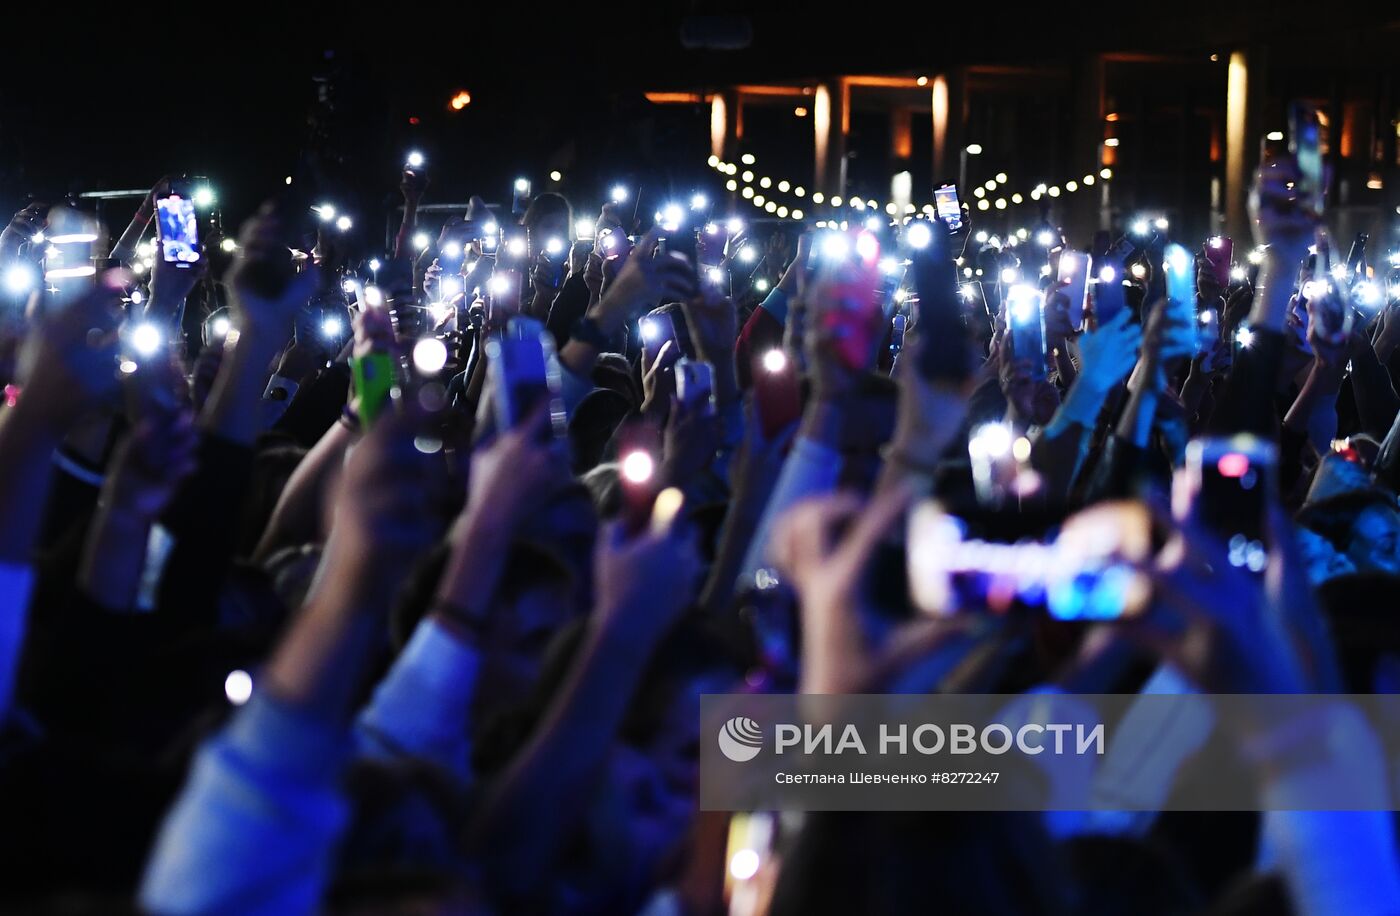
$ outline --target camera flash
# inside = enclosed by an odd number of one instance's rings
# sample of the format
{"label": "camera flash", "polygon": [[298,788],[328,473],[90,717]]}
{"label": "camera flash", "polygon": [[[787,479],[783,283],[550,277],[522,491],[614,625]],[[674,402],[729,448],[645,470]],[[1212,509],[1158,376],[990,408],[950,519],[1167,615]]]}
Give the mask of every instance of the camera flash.
{"label": "camera flash", "polygon": [[421,251],[429,247],[431,240],[428,234],[420,232],[414,235],[413,240],[413,244],[416,249]]}
{"label": "camera flash", "polygon": [[625,202],[628,198],[628,193],[627,188],[621,185],[617,185],[612,188],[610,193],[611,199],[614,203],[620,203]]}
{"label": "camera flash", "polygon": [[406,158],[406,164],[412,168],[419,168],[424,165],[425,159],[422,153],[417,151],[411,151]]}
{"label": "camera flash", "polygon": [[654,460],[650,454],[642,450],[637,450],[629,453],[623,457],[620,468],[622,477],[630,483],[639,484],[645,483],[651,479],[654,471]]}
{"label": "camera flash", "polygon": [[708,198],[702,193],[697,193],[692,196],[690,203],[691,210],[704,210],[708,205]]}
{"label": "camera flash", "polygon": [[352,219],[347,216],[342,215],[337,219],[335,224],[337,229],[342,232],[349,231],[353,225]]}
{"label": "camera flash", "polygon": [[227,335],[231,327],[230,319],[224,316],[220,316],[211,321],[211,331],[214,336],[221,338]]}
{"label": "camera flash", "polygon": [[342,333],[344,325],[342,320],[337,317],[328,317],[322,322],[321,327],[323,334],[329,338],[336,338]]}
{"label": "camera flash", "polygon": [[329,221],[335,218],[336,214],[336,210],[334,206],[328,203],[325,203],[313,208],[318,214],[322,221]]}
{"label": "camera flash", "polygon": [[443,369],[447,362],[448,354],[445,344],[437,338],[431,337],[421,339],[415,344],[412,353],[413,362],[416,370],[423,375],[434,375]]}
{"label": "camera flash", "polygon": [[726,225],[726,229],[731,236],[736,235],[742,232],[744,228],[744,224],[742,220],[736,217],[730,219]]}
{"label": "camera flash", "polygon": [[37,277],[34,271],[24,264],[15,264],[5,271],[5,285],[6,291],[13,295],[17,296],[28,292],[34,287]]}
{"label": "camera flash", "polygon": [[594,237],[595,231],[595,224],[593,220],[589,219],[578,219],[575,224],[575,234],[580,239],[590,239]]}
{"label": "camera flash", "polygon": [[240,706],[244,704],[251,698],[253,690],[253,680],[247,672],[242,670],[234,670],[227,675],[224,684],[226,697],[231,705]]}
{"label": "camera flash", "polygon": [[778,373],[783,371],[787,367],[788,361],[786,354],[783,350],[775,348],[768,351],[762,356],[762,364],[764,369],[771,373]]}
{"label": "camera flash", "polygon": [[718,267],[710,267],[707,272],[707,276],[711,283],[717,285],[722,284],[724,279],[724,272]]}
{"label": "camera flash", "polygon": [[135,326],[131,332],[130,339],[132,347],[139,356],[146,357],[153,356],[160,348],[162,341],[162,336],[159,329],[152,323],[142,323]]}
{"label": "camera flash", "polygon": [[926,248],[933,240],[932,231],[926,222],[919,221],[910,224],[906,232],[906,240],[911,248],[918,250]]}
{"label": "camera flash", "polygon": [[517,178],[514,184],[515,192],[522,194],[527,194],[530,189],[530,183],[528,179],[524,178]]}
{"label": "camera flash", "polygon": [[215,200],[214,192],[207,186],[200,186],[193,192],[193,201],[196,206],[202,209],[206,209],[212,206]]}

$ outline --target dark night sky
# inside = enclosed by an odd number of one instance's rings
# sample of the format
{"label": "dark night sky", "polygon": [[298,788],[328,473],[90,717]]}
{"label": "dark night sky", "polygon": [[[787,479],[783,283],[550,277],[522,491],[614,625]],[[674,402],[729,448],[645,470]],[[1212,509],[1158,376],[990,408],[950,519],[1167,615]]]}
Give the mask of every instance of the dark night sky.
{"label": "dark night sky", "polygon": [[[699,88],[746,79],[801,78],[836,72],[918,71],[958,62],[1022,62],[1105,48],[1199,51],[1242,40],[1308,34],[1313,55],[1375,54],[1397,43],[1399,14],[1360,4],[1322,14],[1317,3],[1121,5],[1111,18],[1079,2],[1008,6],[919,4],[860,3],[843,16],[825,4],[621,3],[418,7],[350,24],[338,17],[336,37],[300,37],[298,26],[323,12],[301,12],[292,23],[280,12],[201,15],[198,29],[154,28],[159,37],[70,42],[60,54],[43,45],[9,54],[0,86],[0,206],[16,207],[29,192],[53,197],[69,188],[145,187],[164,172],[205,173],[215,179],[229,217],[239,218],[288,173],[307,135],[306,118],[317,72],[336,70],[336,149],[346,157],[340,173],[354,206],[371,213],[391,199],[401,155],[410,145],[424,148],[438,168],[432,196],[455,198],[471,189],[501,187],[517,169],[540,175],[572,138],[577,169],[588,172],[590,163],[625,158],[644,104],[639,93],[647,88]],[[754,37],[743,51],[686,50],[680,40],[682,23],[693,13],[743,13]],[[460,116],[449,113],[445,101],[458,86],[471,90],[475,103]],[[1334,29],[1338,38],[1319,40],[1319,30]]]}

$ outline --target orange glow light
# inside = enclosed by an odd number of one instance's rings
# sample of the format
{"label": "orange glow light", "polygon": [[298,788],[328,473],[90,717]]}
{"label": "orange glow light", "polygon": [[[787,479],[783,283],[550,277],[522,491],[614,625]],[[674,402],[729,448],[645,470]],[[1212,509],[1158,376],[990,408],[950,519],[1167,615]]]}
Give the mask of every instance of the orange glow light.
{"label": "orange glow light", "polygon": [[459,90],[454,94],[450,100],[450,107],[455,111],[460,111],[470,104],[472,100],[471,94],[465,90]]}

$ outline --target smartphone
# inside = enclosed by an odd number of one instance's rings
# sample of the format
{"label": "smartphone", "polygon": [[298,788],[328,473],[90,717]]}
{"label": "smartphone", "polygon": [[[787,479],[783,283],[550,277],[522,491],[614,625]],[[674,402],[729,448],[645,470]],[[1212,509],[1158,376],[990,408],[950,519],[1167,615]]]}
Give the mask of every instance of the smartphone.
{"label": "smartphone", "polygon": [[1098,267],[1093,288],[1093,311],[1097,322],[1100,327],[1111,320],[1127,306],[1123,285],[1124,270],[1120,262],[1107,257],[1104,264]]}
{"label": "smartphone", "polygon": [[962,228],[963,220],[957,188],[955,184],[946,184],[934,190],[935,206],[937,215],[947,226],[950,233],[955,233]]}
{"label": "smartphone", "polygon": [[488,283],[488,298],[489,317],[505,314],[516,314],[522,309],[523,278],[520,270],[514,267],[504,267],[498,266]]}
{"label": "smartphone", "polygon": [[604,259],[611,260],[628,255],[633,247],[630,238],[620,230],[606,228],[600,231],[595,247],[600,250]]}
{"label": "smartphone", "polygon": [[531,182],[524,178],[519,178],[513,183],[511,213],[518,217],[526,213],[531,202]]}
{"label": "smartphone", "polygon": [[1196,322],[1196,267],[1194,257],[1183,245],[1173,243],[1167,246],[1162,266],[1165,276],[1165,282],[1168,305],[1176,319],[1189,327]]}
{"label": "smartphone", "polygon": [[183,268],[191,268],[201,260],[197,214],[193,199],[173,190],[170,194],[156,199],[158,237],[163,261]]}
{"label": "smartphone", "polygon": [[1316,110],[1302,102],[1292,102],[1288,110],[1289,136],[1289,151],[1294,157],[1299,170],[1298,193],[1300,207],[1320,218],[1323,211],[1325,190],[1323,165],[1320,142],[1320,128]]}
{"label": "smartphone", "polygon": [[512,226],[502,231],[499,253],[498,257],[503,260],[508,260],[523,264],[528,259],[530,252],[530,240],[528,234],[524,227]]}
{"label": "smartphone", "polygon": [[[1219,312],[1213,305],[1200,309],[1196,322],[1196,355],[1203,355],[1210,354],[1220,337]],[[1211,371],[1216,367],[1208,360],[1202,367],[1207,371]]]}
{"label": "smartphone", "polygon": [[1231,280],[1231,268],[1233,260],[1233,242],[1230,237],[1220,236],[1213,236],[1207,240],[1204,251],[1204,256],[1219,287],[1223,290],[1229,287]]}
{"label": "smartphone", "polygon": [[570,250],[567,240],[554,235],[539,241],[530,235],[529,249],[532,256],[542,256],[549,269],[549,282],[556,289],[562,286]]}
{"label": "smartphone", "polygon": [[[837,356],[850,370],[858,372],[868,368],[877,343],[875,338],[880,332],[877,316],[881,313],[879,260],[880,246],[877,238],[871,233],[864,231],[854,234],[838,233],[827,240],[834,244],[813,246],[825,249],[821,269],[828,284],[828,305],[819,318],[831,334]],[[834,242],[838,239],[846,242],[845,247]]]}
{"label": "smartphone", "polygon": [[907,316],[900,311],[892,315],[889,348],[892,365],[904,348],[905,339],[907,328]]}
{"label": "smartphone", "polygon": [[561,430],[562,406],[558,404],[561,376],[551,336],[538,321],[520,315],[511,319],[505,331],[488,339],[485,344],[488,371],[493,393],[492,407],[496,429],[502,431],[516,427],[543,403],[550,403],[556,435]]}
{"label": "smartphone", "polygon": [[1071,327],[1076,331],[1082,328],[1087,301],[1088,277],[1092,262],[1088,253],[1075,250],[1065,250],[1060,254],[1058,266],[1057,286],[1060,293],[1068,298],[1068,314]]}
{"label": "smartphone", "polygon": [[729,237],[726,227],[719,222],[711,221],[697,229],[696,250],[697,263],[702,271],[706,268],[718,266],[724,260],[724,249]]}
{"label": "smartphone", "polygon": [[371,353],[360,357],[351,357],[352,382],[359,399],[358,411],[362,429],[367,432],[384,410],[389,401],[394,382],[394,360],[389,354]]}
{"label": "smartphone", "polygon": [[770,439],[799,419],[802,412],[801,389],[796,364],[782,348],[775,348],[753,356],[751,372],[754,404],[764,437]]}
{"label": "smartphone", "polygon": [[713,368],[708,362],[681,357],[675,364],[676,380],[676,392],[678,400],[690,410],[699,409],[706,417],[715,414]]}
{"label": "smartphone", "polygon": [[1028,284],[1014,284],[1009,288],[1007,296],[1007,313],[1013,352],[1017,360],[1025,359],[1031,363],[1031,378],[1038,380],[1047,378],[1044,318],[1044,296],[1038,289]]}
{"label": "smartphone", "polygon": [[649,313],[640,320],[638,326],[641,339],[644,358],[643,365],[649,367],[653,365],[667,341],[677,341],[675,326],[669,313]]}
{"label": "smartphone", "polygon": [[1266,517],[1271,492],[1276,486],[1277,448],[1271,441],[1245,434],[1198,439],[1189,442],[1186,451],[1186,508],[1225,540],[1230,564],[1261,574],[1267,562]]}

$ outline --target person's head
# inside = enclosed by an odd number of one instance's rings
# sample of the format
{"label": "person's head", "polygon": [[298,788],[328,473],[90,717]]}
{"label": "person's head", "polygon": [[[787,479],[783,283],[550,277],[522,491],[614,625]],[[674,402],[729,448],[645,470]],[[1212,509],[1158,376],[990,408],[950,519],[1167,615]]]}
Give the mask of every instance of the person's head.
{"label": "person's head", "polygon": [[1299,513],[1299,523],[1328,539],[1336,550],[1345,555],[1359,572],[1374,572],[1400,574],[1400,515],[1392,499],[1382,492],[1366,490],[1348,493],[1306,505]]}
{"label": "person's head", "polygon": [[630,413],[633,405],[625,396],[611,389],[599,388],[591,392],[580,402],[569,420],[568,431],[575,473],[586,473],[602,461],[606,446],[617,429]]}
{"label": "person's head", "polygon": [[528,230],[535,253],[543,251],[546,241],[551,238],[557,238],[566,243],[573,237],[573,222],[571,206],[566,198],[554,192],[544,192],[535,197],[521,220],[521,224]]}

